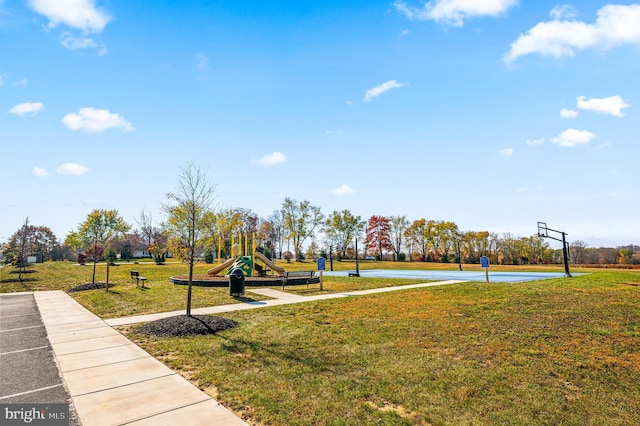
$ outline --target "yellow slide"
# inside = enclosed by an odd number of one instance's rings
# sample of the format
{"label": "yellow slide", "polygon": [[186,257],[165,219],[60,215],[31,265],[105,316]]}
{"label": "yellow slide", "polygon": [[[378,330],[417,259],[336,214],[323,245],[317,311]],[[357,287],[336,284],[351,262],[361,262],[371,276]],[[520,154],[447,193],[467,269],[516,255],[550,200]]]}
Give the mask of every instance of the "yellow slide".
{"label": "yellow slide", "polygon": [[236,258],[231,258],[221,264],[210,269],[207,272],[208,275],[213,276],[217,275],[220,272],[229,268],[236,260]]}
{"label": "yellow slide", "polygon": [[255,257],[263,262],[270,268],[280,274],[284,274],[285,270],[284,268],[278,266],[261,253],[259,252],[255,252]]}

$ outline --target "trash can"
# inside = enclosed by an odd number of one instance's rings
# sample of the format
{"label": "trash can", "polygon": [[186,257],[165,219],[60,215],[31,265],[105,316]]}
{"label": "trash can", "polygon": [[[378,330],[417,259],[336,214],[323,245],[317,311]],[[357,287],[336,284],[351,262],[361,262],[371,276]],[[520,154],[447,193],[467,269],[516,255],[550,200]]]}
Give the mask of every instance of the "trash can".
{"label": "trash can", "polygon": [[239,268],[235,268],[230,272],[229,277],[229,292],[230,296],[235,297],[241,297],[245,295],[245,276],[243,270]]}

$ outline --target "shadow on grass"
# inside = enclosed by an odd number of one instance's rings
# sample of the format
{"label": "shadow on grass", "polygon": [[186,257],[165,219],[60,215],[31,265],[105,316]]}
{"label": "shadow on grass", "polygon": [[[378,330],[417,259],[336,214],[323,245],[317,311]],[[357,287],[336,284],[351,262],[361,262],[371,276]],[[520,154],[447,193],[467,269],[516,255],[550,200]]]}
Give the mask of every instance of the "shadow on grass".
{"label": "shadow on grass", "polygon": [[259,301],[252,298],[250,297],[243,296],[239,297],[234,297],[232,298],[242,303],[253,304],[265,304],[264,301]]}
{"label": "shadow on grass", "polygon": [[[98,282],[96,283],[85,283],[78,286],[72,288],[68,290],[68,293],[91,290],[100,289],[105,289],[105,283],[103,282]],[[109,284],[108,289],[114,288],[115,284]]]}
{"label": "shadow on grass", "polygon": [[27,282],[31,282],[40,281],[36,278],[25,278],[21,279],[17,278],[12,278],[8,279],[4,279],[0,280],[0,283],[16,283]]}
{"label": "shadow on grass", "polygon": [[230,353],[239,354],[245,353],[247,348],[257,353],[261,351],[268,353],[278,358],[307,366],[317,366],[317,363],[304,358],[299,357],[289,352],[279,351],[273,348],[257,342],[255,341],[250,341],[240,338],[232,338],[222,335],[217,334],[216,337],[226,341],[221,344],[222,349]]}

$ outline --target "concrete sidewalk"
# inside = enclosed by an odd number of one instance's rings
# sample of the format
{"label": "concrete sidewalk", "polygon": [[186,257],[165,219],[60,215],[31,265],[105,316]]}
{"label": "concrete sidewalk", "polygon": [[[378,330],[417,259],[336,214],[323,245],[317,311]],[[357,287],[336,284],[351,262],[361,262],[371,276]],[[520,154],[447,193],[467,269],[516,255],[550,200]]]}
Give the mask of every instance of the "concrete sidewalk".
{"label": "concrete sidewalk", "polygon": [[34,293],[54,354],[79,418],[84,425],[174,425],[178,424],[201,425],[247,425],[242,420],[189,382],[150,355],[79,304],[61,290]]}
{"label": "concrete sidewalk", "polygon": [[[43,324],[46,331],[43,336],[50,344],[54,357],[48,370],[55,370],[56,363],[60,371],[78,417],[83,425],[137,425],[172,426],[177,424],[194,425],[247,425],[244,421],[112,328],[114,326],[146,322],[162,318],[184,314],[184,310],[114,319],[103,321],[62,291],[24,293],[35,300],[32,312],[21,309],[20,313],[25,315],[25,321],[34,321],[26,315],[40,315],[42,323],[25,322],[15,323],[21,332],[31,330],[37,333]],[[192,314],[216,314],[226,312],[371,294],[458,283],[465,281],[448,280],[421,284],[309,296],[301,296],[268,288],[252,289],[247,291],[271,297],[269,300],[193,309]],[[34,367],[32,358],[23,358],[20,366],[25,372]],[[47,386],[60,390],[63,385],[46,382]],[[17,352],[7,346],[5,352]]]}

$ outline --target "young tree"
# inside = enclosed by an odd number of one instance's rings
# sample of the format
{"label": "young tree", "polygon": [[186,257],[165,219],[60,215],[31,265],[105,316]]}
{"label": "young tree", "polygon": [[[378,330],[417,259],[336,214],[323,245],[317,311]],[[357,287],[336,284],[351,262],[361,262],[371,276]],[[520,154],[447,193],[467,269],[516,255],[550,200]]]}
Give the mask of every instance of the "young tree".
{"label": "young tree", "polygon": [[242,227],[241,216],[235,209],[225,209],[217,212],[209,211],[205,212],[203,218],[203,234],[202,245],[216,251],[220,242],[224,253],[228,253],[231,248],[231,241],[232,235],[237,235]]}
{"label": "young tree", "polygon": [[284,243],[286,232],[284,225],[284,214],[283,210],[276,210],[266,219],[271,225],[271,232],[269,233],[267,238],[271,240],[273,243],[274,248],[277,253],[277,257],[282,258]]}
{"label": "young tree", "polygon": [[29,221],[11,236],[6,244],[2,246],[3,254],[6,263],[11,263],[18,261],[25,261],[22,257],[36,255],[43,261],[52,260],[54,249],[59,245],[56,236],[48,227],[27,225]]}
{"label": "young tree", "polygon": [[403,237],[405,231],[410,224],[404,215],[402,216],[393,216],[389,217],[390,229],[390,240],[394,254],[395,260],[400,260],[400,253],[402,252],[403,242]]}
{"label": "young tree", "polygon": [[569,247],[570,259],[573,264],[580,264],[585,263],[586,255],[586,250],[588,247],[587,243],[581,240],[578,240],[571,243]]}
{"label": "young tree", "polygon": [[188,286],[186,308],[186,315],[191,317],[191,307],[193,272],[195,261],[196,251],[201,241],[202,232],[204,228],[204,218],[214,199],[214,186],[208,182],[206,173],[192,163],[181,170],[175,192],[165,195],[171,203],[161,206],[168,216],[166,228],[176,248],[188,263],[189,269]]}
{"label": "young tree", "polygon": [[314,231],[322,222],[324,218],[320,210],[320,207],[312,206],[309,201],[305,200],[300,202],[286,197],[282,206],[284,221],[284,227],[287,233],[287,237],[293,242],[294,250],[297,258],[301,250],[302,245],[307,238],[314,236]]}
{"label": "young tree", "polygon": [[243,235],[248,235],[250,239],[252,235],[258,231],[259,219],[258,215],[248,208],[236,208],[235,211],[239,219],[239,233]]}
{"label": "young tree", "polygon": [[147,247],[152,245],[154,243],[156,235],[160,232],[158,228],[153,225],[153,219],[151,214],[146,214],[145,210],[143,209],[135,220],[138,225],[138,229],[136,235],[145,243]]}
{"label": "young tree", "polygon": [[312,240],[307,249],[306,253],[306,257],[309,259],[315,260],[318,256],[319,250],[318,244],[313,240]]}
{"label": "young tree", "polygon": [[[95,277],[96,267],[98,260],[97,251],[99,245],[106,246],[111,239],[127,232],[131,228],[119,214],[117,210],[102,210],[96,209],[91,212],[84,221],[79,226],[78,235],[85,241],[92,244],[94,253],[93,266],[92,283],[95,283]],[[106,288],[108,292],[108,284]]]}
{"label": "young tree", "polygon": [[427,255],[431,242],[433,226],[433,221],[428,221],[423,218],[414,221],[405,231],[404,235],[411,247],[418,250],[423,261],[427,261]]}
{"label": "young tree", "polygon": [[388,251],[393,250],[393,245],[391,241],[391,227],[389,218],[382,216],[373,215],[368,221],[366,231],[366,249],[376,251],[379,253],[379,259],[382,260],[384,251]]}
{"label": "young tree", "polygon": [[435,256],[437,261],[446,262],[450,262],[449,253],[455,250],[455,238],[459,231],[458,226],[454,222],[442,221],[437,221],[435,226],[434,249]]}
{"label": "young tree", "polygon": [[344,258],[348,247],[352,240],[363,230],[365,223],[360,216],[353,216],[350,211],[346,209],[340,212],[335,211],[327,218],[324,224],[324,232],[329,240],[336,246],[340,248],[340,257]]}

